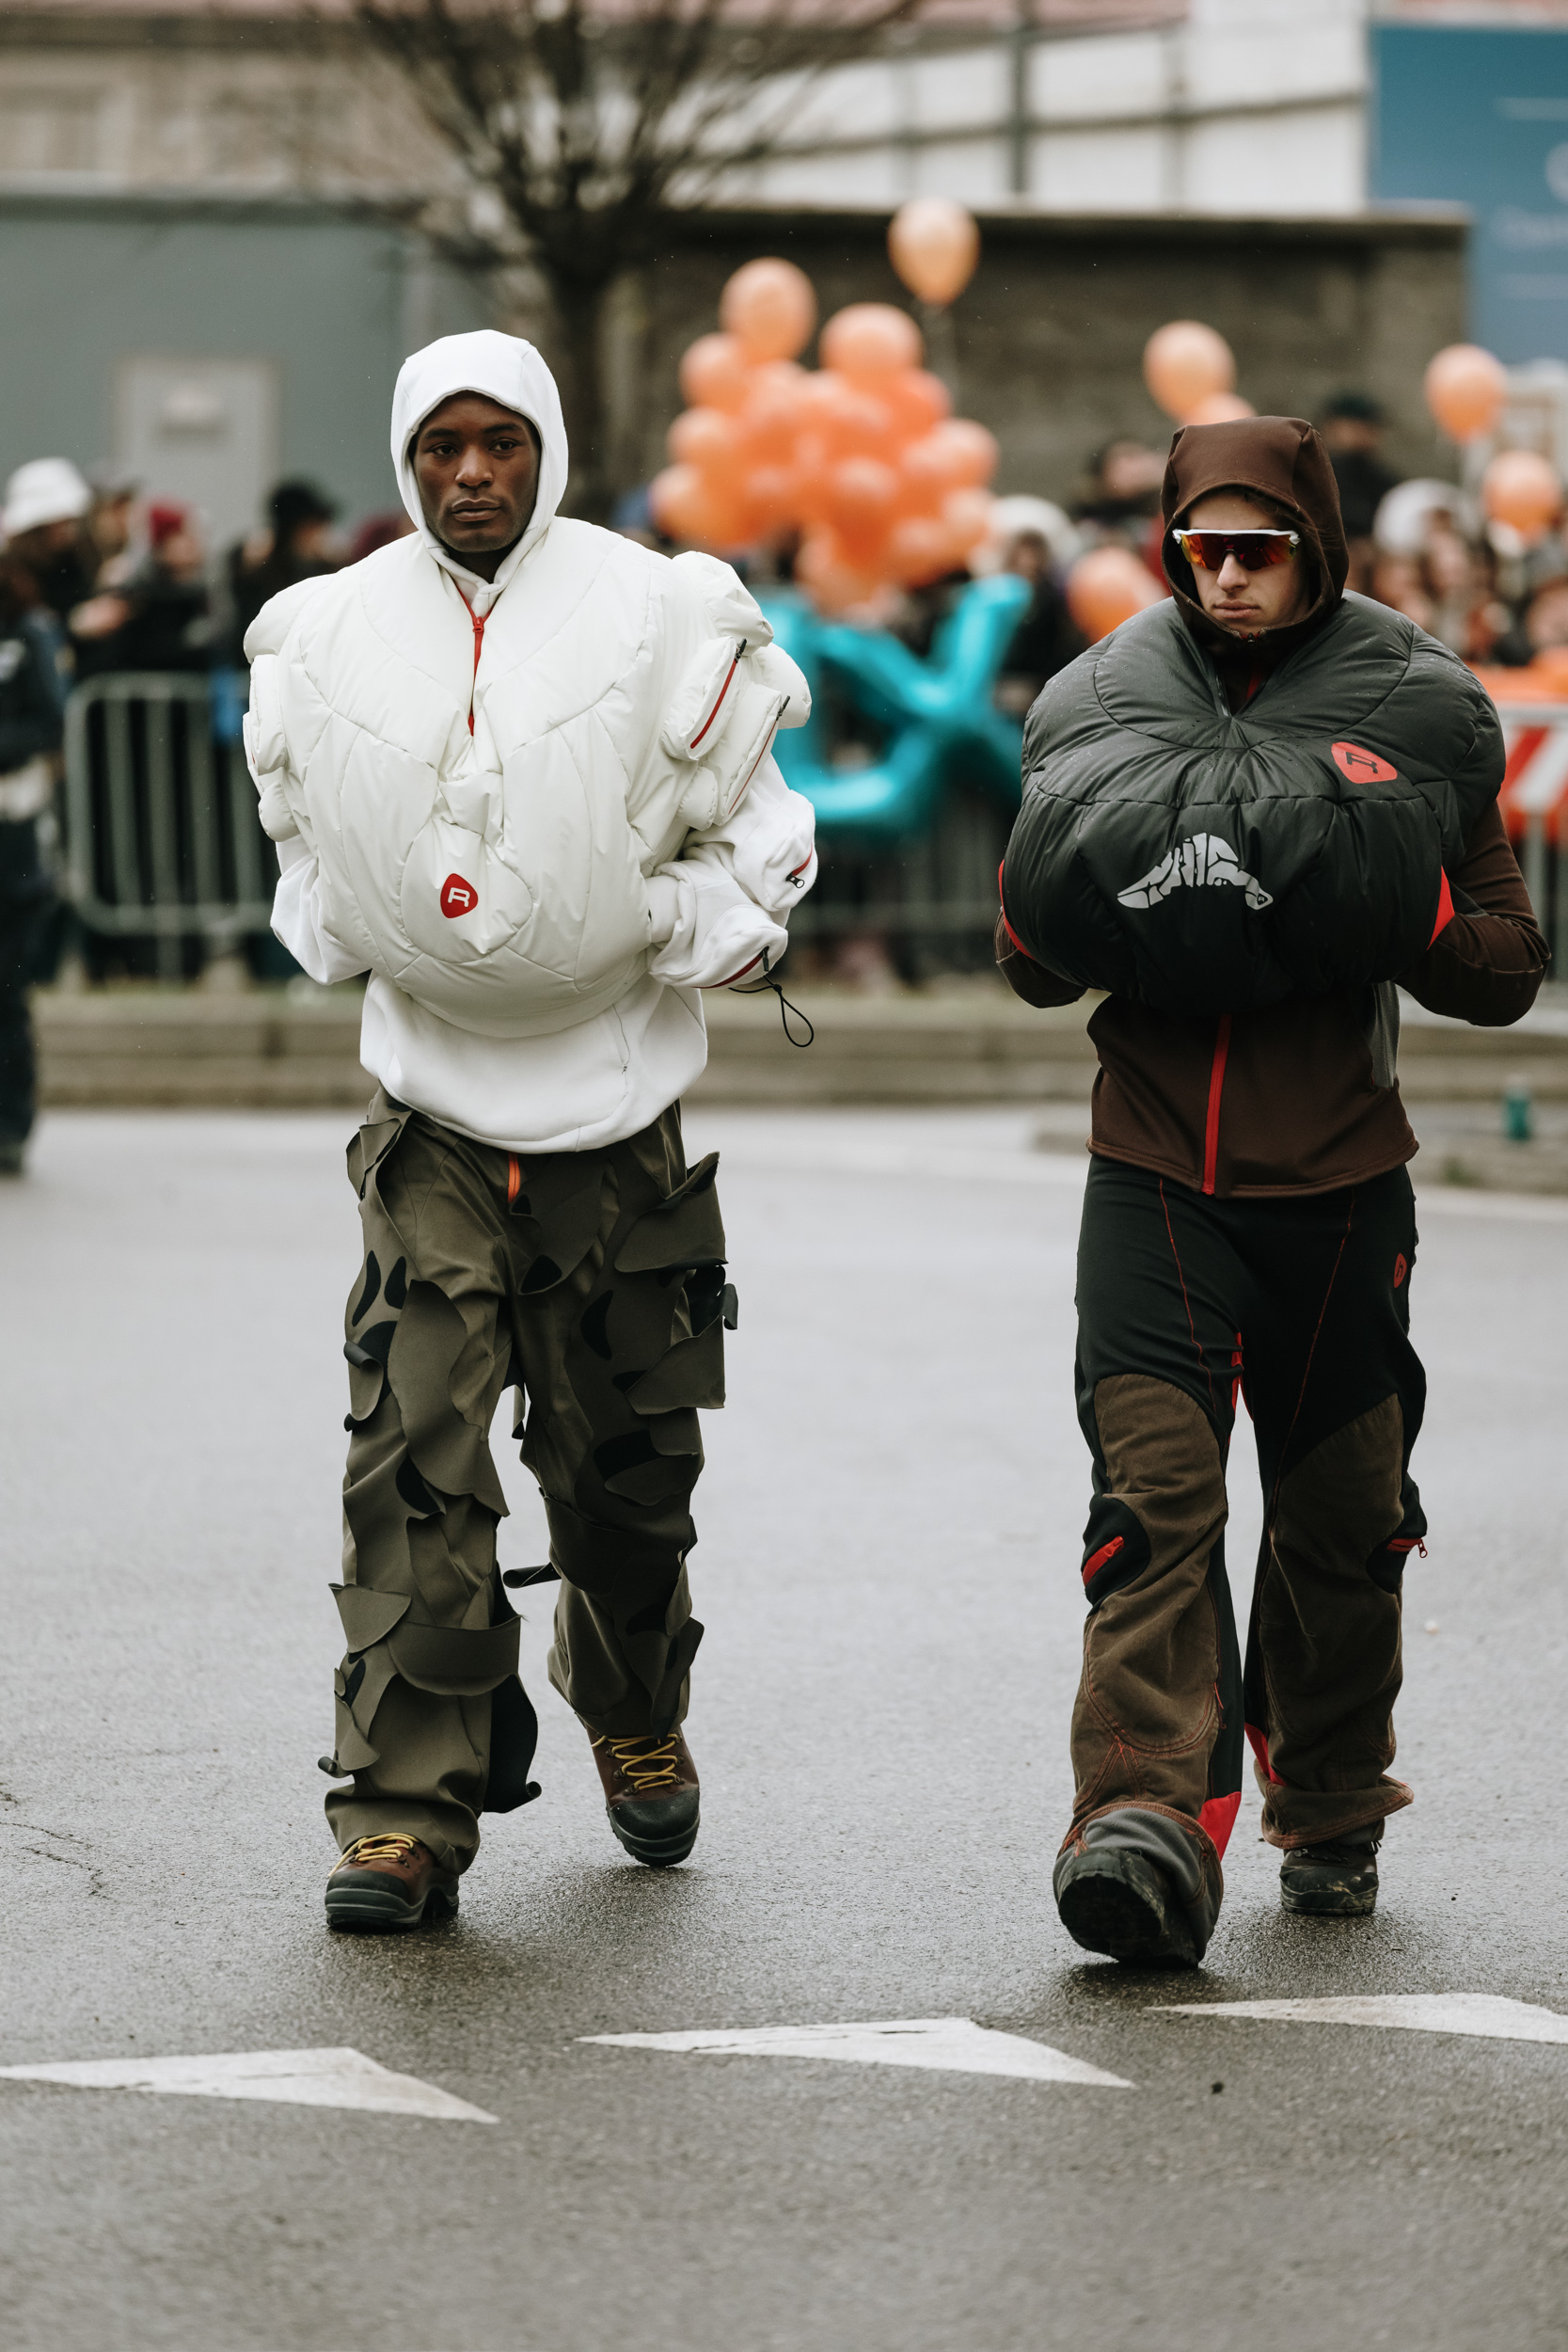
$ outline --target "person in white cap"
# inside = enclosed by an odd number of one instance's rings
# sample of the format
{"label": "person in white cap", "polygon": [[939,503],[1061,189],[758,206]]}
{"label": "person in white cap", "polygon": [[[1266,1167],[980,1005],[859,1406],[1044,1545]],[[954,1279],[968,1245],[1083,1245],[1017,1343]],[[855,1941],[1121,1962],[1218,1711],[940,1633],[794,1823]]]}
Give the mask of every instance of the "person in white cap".
{"label": "person in white cap", "polygon": [[516,1388],[523,1454],[544,1491],[551,1562],[507,1581],[561,1580],[549,1677],[589,1731],[614,1833],[632,1856],[656,1867],[685,1860],[698,1833],[698,1776],[681,1730],[700,1627],[691,1616],[686,1565],[702,1449],[696,1408],[723,1402],[723,1330],[736,1325],[711,1156],[687,1168],[677,1100],[706,1059],[701,990],[765,977],[785,949],[787,914],[816,875],[811,804],[787,790],[768,752],[776,728],[808,717],[807,687],[733,569],[696,552],[673,560],[559,513],[568,454],[554,379],[529,343],[484,331],[444,339],[405,362],[394,391],[391,453],[416,534],[274,598],[250,628],[247,750],[282,869],[273,926],[307,971],[323,983],[368,973],[361,1055],[379,1089],[348,1153],[366,1244],[345,1318],[351,1399],[336,1741],[326,1809],[343,1852],[327,1883],[328,1921],[343,1928],[404,1928],[453,1914],[481,1815],[525,1803],[537,1724],[516,1676],[518,1629],[495,1558],[503,1498],[486,1439],[502,1391]]}
{"label": "person in white cap", "polygon": [[49,456],[24,464],[8,478],[0,513],[0,529],[8,553],[24,564],[36,582],[44,603],[63,620],[93,591],[100,561],[86,528],[93,499],[91,488],[78,469],[68,459]]}

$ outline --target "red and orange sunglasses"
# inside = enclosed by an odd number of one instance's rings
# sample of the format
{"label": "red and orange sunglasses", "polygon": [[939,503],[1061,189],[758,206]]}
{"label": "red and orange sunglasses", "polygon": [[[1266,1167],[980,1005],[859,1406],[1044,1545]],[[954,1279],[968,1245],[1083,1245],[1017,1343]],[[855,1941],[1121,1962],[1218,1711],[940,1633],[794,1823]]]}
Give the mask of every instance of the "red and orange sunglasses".
{"label": "red and orange sunglasses", "polygon": [[1247,573],[1293,560],[1300,545],[1300,533],[1288,530],[1187,531],[1177,529],[1171,533],[1191,566],[1217,573],[1231,555]]}

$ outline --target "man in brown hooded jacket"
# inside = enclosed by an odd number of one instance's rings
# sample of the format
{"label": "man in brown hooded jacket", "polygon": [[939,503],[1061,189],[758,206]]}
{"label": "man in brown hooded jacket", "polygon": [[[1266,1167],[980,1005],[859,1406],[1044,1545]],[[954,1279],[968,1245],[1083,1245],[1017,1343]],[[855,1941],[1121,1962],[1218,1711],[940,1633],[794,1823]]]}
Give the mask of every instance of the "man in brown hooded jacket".
{"label": "man in brown hooded jacket", "polygon": [[[1082,1575],[1091,1608],[1072,1740],[1077,1798],[1053,1880],[1062,1918],[1081,1945],[1130,1961],[1199,1960],[1223,1899],[1222,1854],[1240,1803],[1243,1724],[1264,1798],[1263,1835],[1284,1852],[1281,1897],[1288,1910],[1339,1914],[1372,1910],[1383,1823],[1412,1793],[1391,1776],[1402,1566],[1427,1530],[1409,1463],[1424,1404],[1424,1375],[1408,1339],[1415,1204],[1405,1166],[1417,1150],[1393,1074],[1398,1003],[1387,986],[1189,1017],[1111,995],[1089,1022],[1100,1057],[1079,1265],[1078,1408],[1095,1467]],[[1164,485],[1164,563],[1180,616],[1236,713],[1343,607],[1347,555],[1332,467],[1316,432],[1298,419],[1262,418],[1178,433]],[[1447,877],[1437,932],[1401,984],[1428,1009],[1483,1025],[1507,1025],[1529,1009],[1549,959],[1494,799]],[[1226,1458],[1239,1393],[1256,1427],[1266,1517],[1243,1675],[1223,1564]],[[1017,994],[1041,1007],[1082,993],[1031,959],[999,920],[997,961]]]}

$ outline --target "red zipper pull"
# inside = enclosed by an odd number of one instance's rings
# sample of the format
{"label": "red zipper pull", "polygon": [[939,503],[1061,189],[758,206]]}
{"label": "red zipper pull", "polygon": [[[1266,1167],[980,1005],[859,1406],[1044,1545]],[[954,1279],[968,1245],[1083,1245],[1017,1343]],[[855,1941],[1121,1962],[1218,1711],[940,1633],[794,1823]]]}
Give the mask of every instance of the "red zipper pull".
{"label": "red zipper pull", "polygon": [[475,613],[470,607],[470,616],[474,640],[473,675],[470,690],[470,707],[468,715],[468,729],[471,738],[474,733],[475,718],[474,698],[477,683],[477,673],[481,657],[486,617]]}

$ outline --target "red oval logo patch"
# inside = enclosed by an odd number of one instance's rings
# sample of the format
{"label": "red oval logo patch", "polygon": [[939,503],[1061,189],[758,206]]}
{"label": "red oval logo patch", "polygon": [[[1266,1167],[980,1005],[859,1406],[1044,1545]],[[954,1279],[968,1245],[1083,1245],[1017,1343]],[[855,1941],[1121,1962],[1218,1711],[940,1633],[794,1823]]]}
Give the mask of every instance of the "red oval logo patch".
{"label": "red oval logo patch", "polygon": [[473,911],[478,904],[478,895],[473,885],[454,872],[448,877],[441,888],[439,902],[442,914],[449,918],[457,918]]}
{"label": "red oval logo patch", "polygon": [[1353,783],[1385,783],[1398,780],[1398,771],[1379,756],[1354,744],[1337,740],[1330,746],[1332,756],[1343,774]]}

